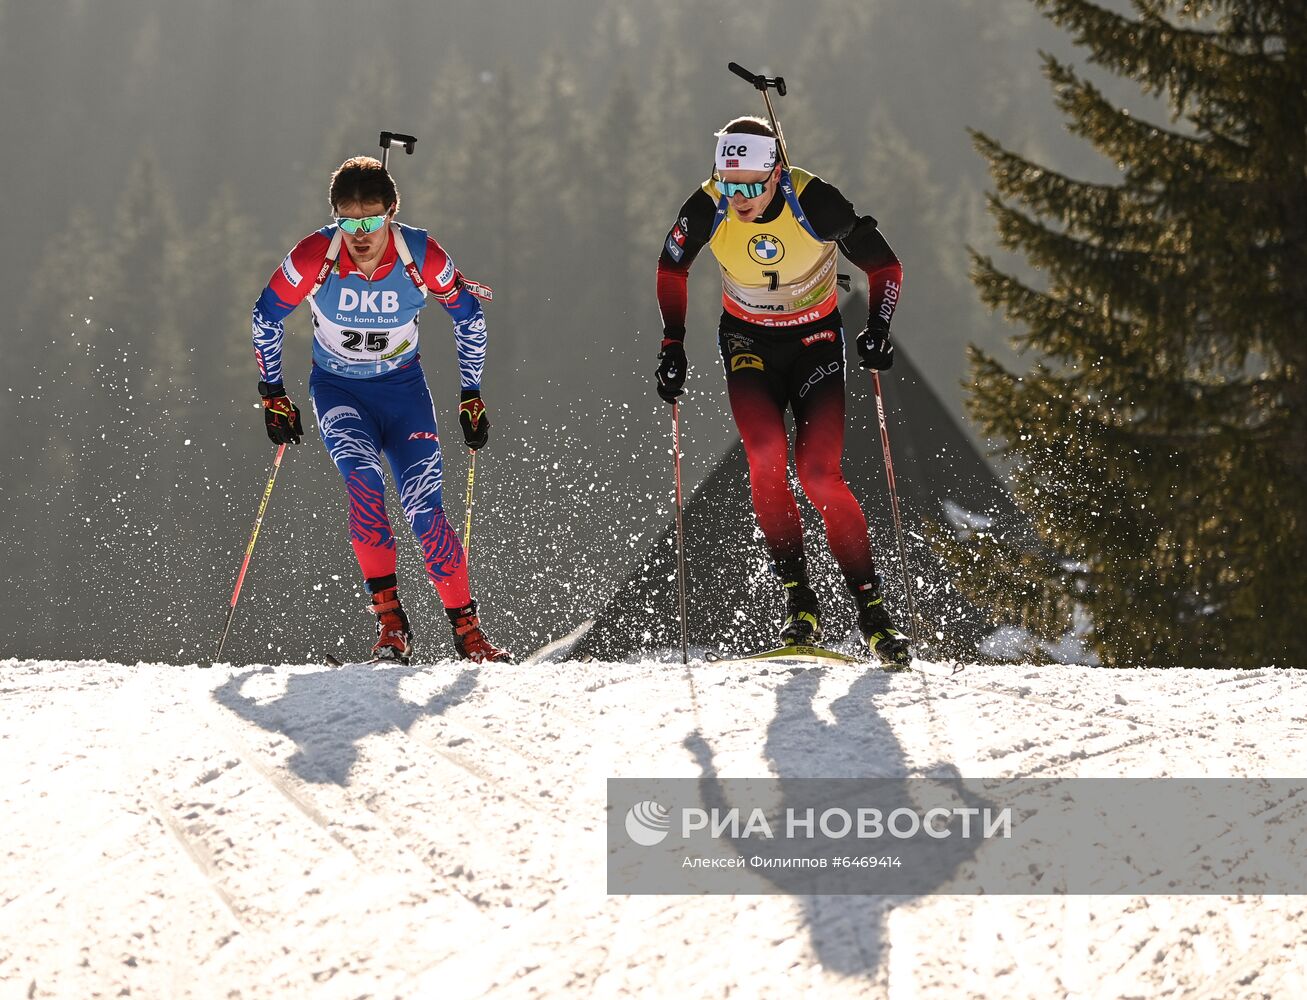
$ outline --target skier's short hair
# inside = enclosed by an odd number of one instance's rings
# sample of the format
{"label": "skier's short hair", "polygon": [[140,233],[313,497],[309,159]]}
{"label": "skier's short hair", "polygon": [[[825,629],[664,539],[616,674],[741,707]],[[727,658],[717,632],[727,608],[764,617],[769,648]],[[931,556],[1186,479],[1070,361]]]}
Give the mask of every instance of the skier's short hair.
{"label": "skier's short hair", "polygon": [[329,199],[333,213],[341,205],[347,203],[365,204],[371,202],[380,202],[388,209],[399,207],[399,194],[391,176],[380,161],[370,156],[355,156],[343,162],[332,175],[329,191]]}
{"label": "skier's short hair", "polygon": [[767,121],[757,116],[748,115],[735,118],[728,122],[714,135],[719,138],[729,133],[740,133],[766,136],[775,138],[775,133]]}

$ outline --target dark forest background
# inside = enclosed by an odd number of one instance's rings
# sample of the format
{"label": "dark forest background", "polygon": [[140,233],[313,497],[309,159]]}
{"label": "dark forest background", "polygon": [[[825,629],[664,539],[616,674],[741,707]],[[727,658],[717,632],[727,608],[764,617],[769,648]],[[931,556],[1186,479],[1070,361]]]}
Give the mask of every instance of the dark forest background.
{"label": "dark forest background", "polygon": [[[713,131],[732,115],[760,111],[759,96],[725,70],[728,59],[788,79],[778,108],[794,160],[837,184],[862,211],[875,215],[907,268],[895,336],[960,421],[969,341],[1003,355],[1004,327],[976,300],[966,248],[994,246],[984,193],[989,179],[965,129],[984,129],[1046,164],[1076,163],[1082,177],[1104,172],[1061,127],[1036,50],[1070,51],[1070,42],[1022,0],[856,0],[635,3],[607,0],[522,4],[492,0],[358,4],[301,0],[195,3],[0,0],[0,121],[6,233],[0,248],[4,370],[0,382],[0,536],[4,540],[0,649],[5,655],[189,661],[212,654],[272,454],[257,403],[248,313],[261,287],[291,244],[327,220],[327,176],[345,156],[373,152],[381,128],[417,133],[416,156],[392,158],[406,222],[431,229],[468,275],[494,286],[485,394],[494,430],[479,466],[472,578],[494,637],[524,652],[570,630],[601,605],[670,516],[669,414],[650,389],[660,333],[653,278],[660,242],[682,201],[707,172]],[[371,626],[344,525],[343,488],[313,429],[279,476],[225,659],[275,662],[364,649]],[[689,487],[702,480],[733,439],[713,343],[720,282],[707,256],[691,275],[690,390],[683,431]],[[448,322],[434,307],[424,323],[424,363],[446,431],[446,508],[461,527],[466,457],[456,443],[457,376]],[[445,627],[398,512],[393,508],[411,613],[428,650],[445,648]],[[304,309],[290,319],[285,368],[291,397],[306,405],[309,323]]]}

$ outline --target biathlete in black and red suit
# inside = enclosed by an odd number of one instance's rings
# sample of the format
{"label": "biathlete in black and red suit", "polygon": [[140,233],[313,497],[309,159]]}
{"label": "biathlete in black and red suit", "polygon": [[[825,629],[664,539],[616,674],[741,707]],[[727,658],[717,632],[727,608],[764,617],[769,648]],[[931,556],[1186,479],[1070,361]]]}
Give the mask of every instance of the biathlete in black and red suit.
{"label": "biathlete in black and red suit", "polygon": [[688,272],[701,249],[710,247],[720,266],[724,298],[718,336],[731,409],[746,450],[755,514],[787,598],[780,640],[794,644],[816,643],[821,639],[820,604],[809,583],[799,511],[788,481],[788,443],[783,411],[792,408],[796,425],[795,462],[801,486],[822,515],[829,545],[857,605],[860,629],[872,652],[888,665],[903,665],[912,658],[905,637],[892,623],[883,602],[865,516],[843,477],[841,466],[845,425],[843,321],[838,307],[837,249],[867,274],[870,295],[867,325],[856,341],[863,368],[888,369],[894,357],[888,333],[902,285],[903,267],[870,216],[861,216],[836,187],[802,169],[782,165],[771,126],[760,118],[744,117],[729,122],[717,136],[714,174],[684,203],[664,242],[658,265],[657,295],[664,326],[657,380],[660,397],[671,403],[682,393],[687,370],[684,347]]}

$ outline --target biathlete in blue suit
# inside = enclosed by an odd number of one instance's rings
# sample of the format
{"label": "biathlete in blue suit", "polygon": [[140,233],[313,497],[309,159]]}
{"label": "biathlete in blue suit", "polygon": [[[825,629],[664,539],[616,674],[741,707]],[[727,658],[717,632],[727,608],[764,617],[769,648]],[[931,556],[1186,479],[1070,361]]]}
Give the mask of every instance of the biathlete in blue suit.
{"label": "biathlete in blue suit", "polygon": [[476,451],[488,442],[489,422],[479,393],[486,345],[486,325],[481,306],[445,250],[425,232],[394,222],[400,196],[386,168],[373,157],[354,157],[332,175],[329,197],[334,222],[301,240],[273,274],[253,309],[253,336],[268,435],[276,443],[298,443],[303,432],[299,410],[285,393],[282,371],[283,320],[307,297],[315,330],[309,391],[318,429],[347,487],[350,537],[377,616],[376,658],[408,663],[414,638],[397,591],[395,541],[385,506],[381,458],[387,458],[398,487],[402,508],[421,548],[426,570],[450,618],[458,657],[479,662],[512,660],[484,636],[470,592],[464,549],[442,508],[442,460],[434,405],[418,356],[418,319],[430,294],[453,318],[461,383],[460,423],[467,446]]}

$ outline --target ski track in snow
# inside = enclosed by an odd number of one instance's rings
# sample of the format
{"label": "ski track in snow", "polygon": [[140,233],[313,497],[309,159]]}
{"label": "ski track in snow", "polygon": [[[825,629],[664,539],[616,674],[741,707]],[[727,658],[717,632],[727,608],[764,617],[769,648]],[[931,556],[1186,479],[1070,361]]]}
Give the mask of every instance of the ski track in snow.
{"label": "ski track in snow", "polygon": [[[802,670],[719,664],[577,664],[214,668],[0,660],[0,785],[5,821],[0,853],[0,997],[430,997],[607,996],[1126,997],[1282,997],[1307,995],[1303,896],[722,897],[606,896],[605,778],[624,776],[698,777],[706,759],[720,776],[848,777],[922,775],[953,766],[966,777],[1292,777],[1307,774],[1307,694],[1295,672],[1109,671],[1073,667],[973,666],[952,677],[884,673],[855,666]],[[1307,820],[1307,805],[1288,805],[1290,822]]]}

